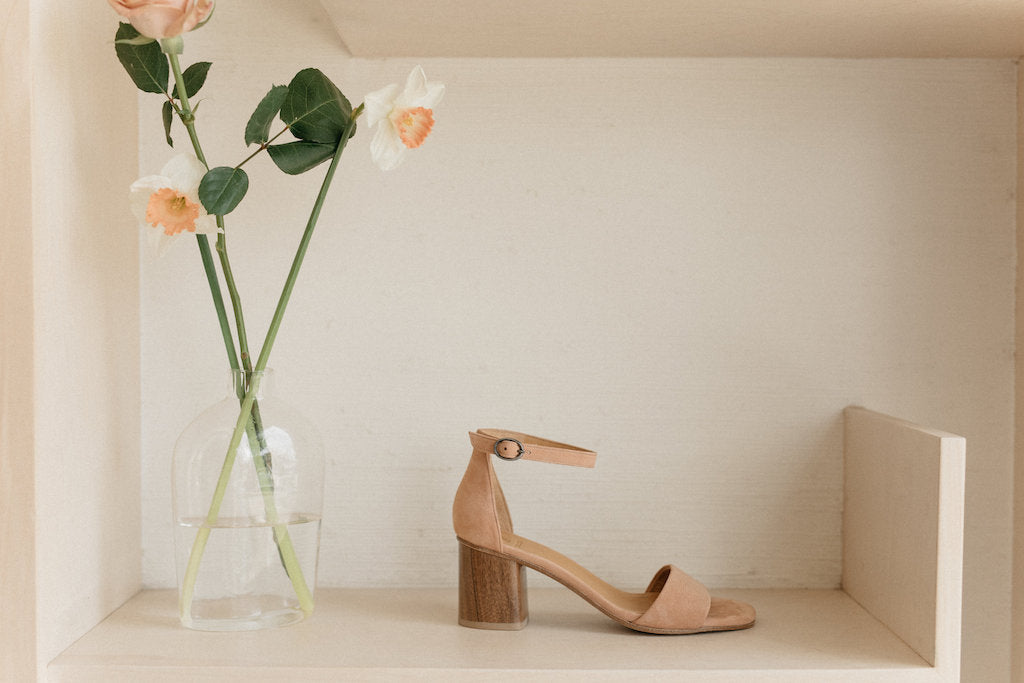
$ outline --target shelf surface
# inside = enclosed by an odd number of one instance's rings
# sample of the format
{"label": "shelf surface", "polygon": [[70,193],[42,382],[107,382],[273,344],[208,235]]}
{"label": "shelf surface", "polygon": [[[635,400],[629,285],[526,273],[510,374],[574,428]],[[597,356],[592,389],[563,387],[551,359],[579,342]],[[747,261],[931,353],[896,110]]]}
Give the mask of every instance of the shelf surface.
{"label": "shelf surface", "polygon": [[530,625],[518,632],[474,630],[458,626],[455,620],[457,594],[455,589],[320,589],[316,614],[304,623],[276,630],[228,634],[195,632],[179,627],[175,612],[176,594],[172,591],[142,591],[50,663],[48,673],[50,681],[296,680],[324,681],[355,677],[362,680],[390,677],[459,680],[486,674],[490,678],[561,680],[615,678],[628,674],[677,679],[681,670],[689,681],[771,680],[818,681],[826,671],[830,680],[901,681],[938,680],[932,667],[841,590],[733,590],[712,592],[751,602],[758,610],[758,623],[750,630],[680,637],[644,635],[618,626],[565,589],[545,587],[530,589]]}
{"label": "shelf surface", "polygon": [[614,0],[522,0],[513,4],[499,0],[393,0],[385,4],[375,0],[320,0],[342,41],[355,57],[691,57],[982,57],[1015,58],[1024,53],[1024,4],[997,0],[935,0],[899,3],[888,0],[831,3],[797,0],[640,0],[629,4]]}

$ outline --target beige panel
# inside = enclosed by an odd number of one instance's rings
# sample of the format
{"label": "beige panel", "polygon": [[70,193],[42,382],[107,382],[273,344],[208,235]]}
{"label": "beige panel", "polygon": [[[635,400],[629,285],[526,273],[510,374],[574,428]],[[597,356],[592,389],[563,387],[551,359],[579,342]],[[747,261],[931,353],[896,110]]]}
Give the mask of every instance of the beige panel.
{"label": "beige panel", "polygon": [[413,55],[470,57],[747,56],[878,57],[1015,57],[1024,53],[1024,7],[1008,0],[930,0],[926,2],[893,2],[886,0],[823,3],[810,0],[642,0],[626,4],[615,0],[525,1],[512,3],[501,0],[395,0],[384,4],[375,0],[321,0],[345,45],[358,57],[372,57]]}
{"label": "beige panel", "polygon": [[844,548],[843,589],[926,659],[948,675],[959,674],[965,451],[965,439],[861,409],[853,408],[845,410],[845,483],[843,536]]}
{"label": "beige panel", "polygon": [[107,3],[66,3],[53,0],[34,0],[30,6],[32,164],[21,171],[31,173],[34,372],[37,658],[41,666],[138,590],[140,584],[139,420],[138,233],[131,221],[125,220],[127,187],[137,175],[137,129],[134,90],[114,55],[112,42],[118,19]]}
{"label": "beige panel", "polygon": [[16,0],[7,4],[0,37],[0,78],[5,94],[0,100],[0,118],[6,130],[0,137],[0,196],[4,209],[0,213],[0,390],[0,606],[0,681],[32,681],[35,669],[35,574],[33,394],[32,374],[34,353],[31,176],[25,171],[31,167],[30,122],[25,113],[31,90],[31,60],[28,48],[29,38],[28,0]]}
{"label": "beige panel", "polygon": [[[1024,682],[1024,367],[1018,362],[1015,367],[1015,464],[1014,527],[1015,535],[1013,549],[1014,582],[1013,587],[1012,670],[1013,681]],[[1021,294],[1024,290],[1024,255],[1021,248],[1024,243],[1024,70],[1018,69],[1017,106],[1018,137],[1017,142],[1017,234],[1016,329],[1015,358],[1024,358],[1024,298]]]}

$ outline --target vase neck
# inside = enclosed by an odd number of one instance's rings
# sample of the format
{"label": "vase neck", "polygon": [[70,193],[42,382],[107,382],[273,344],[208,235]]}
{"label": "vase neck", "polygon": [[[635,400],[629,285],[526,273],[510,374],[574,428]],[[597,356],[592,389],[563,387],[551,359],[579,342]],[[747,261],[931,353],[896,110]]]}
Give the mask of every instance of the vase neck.
{"label": "vase neck", "polygon": [[244,396],[251,386],[255,384],[255,399],[262,400],[273,386],[274,374],[273,369],[266,369],[262,371],[255,371],[247,372],[241,369],[235,369],[230,372],[229,379],[229,396],[240,399]]}

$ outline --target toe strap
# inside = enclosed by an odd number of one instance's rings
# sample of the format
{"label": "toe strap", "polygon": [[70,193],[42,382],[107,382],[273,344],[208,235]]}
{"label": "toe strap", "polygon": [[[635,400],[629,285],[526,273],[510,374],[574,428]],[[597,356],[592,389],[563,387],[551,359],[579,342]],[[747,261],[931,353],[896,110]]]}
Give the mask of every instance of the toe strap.
{"label": "toe strap", "polygon": [[655,593],[656,597],[645,613],[635,620],[634,624],[650,628],[682,630],[691,629],[699,629],[706,621],[711,605],[711,598],[706,588],[698,581],[673,565],[666,565],[654,577],[647,589],[647,593]]}

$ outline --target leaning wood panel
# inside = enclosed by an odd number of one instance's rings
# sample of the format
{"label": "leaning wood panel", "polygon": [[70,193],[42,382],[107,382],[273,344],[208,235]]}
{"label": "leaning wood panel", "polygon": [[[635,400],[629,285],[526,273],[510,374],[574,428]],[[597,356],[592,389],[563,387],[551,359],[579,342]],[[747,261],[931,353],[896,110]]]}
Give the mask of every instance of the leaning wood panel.
{"label": "leaning wood panel", "polygon": [[845,493],[843,531],[843,588],[858,602],[952,681],[959,676],[963,541],[963,510],[966,443],[963,437],[926,428],[860,408],[845,410]]}

